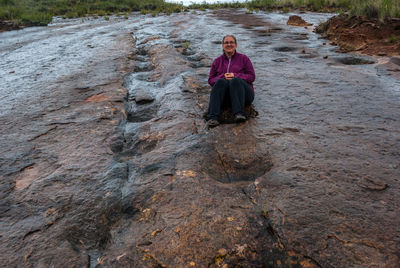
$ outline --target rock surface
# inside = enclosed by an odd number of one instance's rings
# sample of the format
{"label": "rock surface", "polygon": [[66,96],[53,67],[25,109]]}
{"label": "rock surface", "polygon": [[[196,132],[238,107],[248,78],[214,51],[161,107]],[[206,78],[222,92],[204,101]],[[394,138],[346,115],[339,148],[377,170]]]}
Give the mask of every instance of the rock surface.
{"label": "rock surface", "polygon": [[290,16],[287,22],[287,25],[298,26],[310,26],[313,24],[305,22],[301,17],[296,15],[291,15],[293,16]]}
{"label": "rock surface", "polygon": [[[281,14],[267,13],[247,14],[242,10],[220,10],[155,17],[135,15],[128,20],[112,18],[108,21],[95,20],[80,24],[73,20],[39,31],[43,40],[37,41],[37,32],[30,30],[25,35],[27,45],[14,52],[14,45],[5,43],[0,51],[5,63],[1,70],[8,87],[18,93],[17,82],[24,78],[24,93],[5,95],[0,111],[1,137],[1,211],[0,262],[9,267],[304,267],[396,267],[400,259],[399,150],[399,80],[390,73],[399,60],[374,60],[372,64],[348,65],[309,29],[286,26]],[[210,63],[221,51],[221,37],[233,28],[238,39],[239,50],[251,58],[256,71],[254,106],[259,114],[242,124],[225,124],[207,130],[203,115],[207,108],[209,89],[207,79]],[[43,46],[54,41],[55,32],[62,37],[54,47],[58,59],[46,58],[53,50],[44,49],[43,62],[30,72],[17,66],[12,74],[6,62],[19,63],[12,55],[28,51],[38,41]],[[81,44],[85,55],[98,48],[97,53],[76,65],[72,72],[58,76],[48,70],[71,71],[69,60],[75,59],[73,54],[57,50],[64,44]],[[151,103],[135,103],[139,92],[152,97]],[[302,16],[314,23],[321,20],[320,13]]]}

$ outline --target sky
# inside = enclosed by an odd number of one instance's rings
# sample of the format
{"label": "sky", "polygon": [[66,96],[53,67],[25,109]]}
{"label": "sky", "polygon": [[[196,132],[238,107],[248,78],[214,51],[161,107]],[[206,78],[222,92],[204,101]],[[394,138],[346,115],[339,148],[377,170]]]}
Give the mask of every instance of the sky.
{"label": "sky", "polygon": [[187,6],[191,4],[195,4],[193,3],[200,4],[205,2],[208,3],[215,3],[219,2],[220,3],[237,2],[245,2],[245,0],[166,0],[166,2],[170,2],[181,3],[186,6]]}

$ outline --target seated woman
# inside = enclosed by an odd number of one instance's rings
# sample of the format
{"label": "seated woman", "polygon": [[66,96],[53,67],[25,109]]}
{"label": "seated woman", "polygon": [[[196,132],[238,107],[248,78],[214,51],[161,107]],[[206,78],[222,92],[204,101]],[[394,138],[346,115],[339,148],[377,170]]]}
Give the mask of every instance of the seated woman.
{"label": "seated woman", "polygon": [[234,117],[237,123],[245,121],[246,119],[244,112],[245,105],[250,105],[254,99],[254,89],[252,84],[255,79],[255,74],[253,66],[250,60],[246,55],[236,52],[237,44],[236,38],[232,35],[223,36],[222,44],[223,50],[223,54],[214,60],[211,67],[208,82],[212,86],[207,117],[209,127],[214,127],[218,125],[222,107],[225,102],[230,100]]}

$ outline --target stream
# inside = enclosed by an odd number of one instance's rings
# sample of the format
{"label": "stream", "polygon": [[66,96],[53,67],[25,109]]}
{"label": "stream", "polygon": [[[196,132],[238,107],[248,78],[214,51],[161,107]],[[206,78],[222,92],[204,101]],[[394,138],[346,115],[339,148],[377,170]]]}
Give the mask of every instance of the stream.
{"label": "stream", "polygon": [[[69,19],[54,18],[52,25],[0,33],[0,103],[1,253],[0,262],[9,267],[78,267],[397,267],[400,262],[400,82],[398,58],[368,56],[338,53],[337,48],[313,32],[314,27],[334,14],[310,13],[297,14],[314,26],[300,27],[286,25],[288,18],[296,13],[248,13],[244,10],[226,10],[222,9],[157,16],[132,14],[126,19],[122,17]],[[225,34],[234,34],[238,41],[238,51],[250,57],[256,71],[254,108],[258,113],[241,124],[224,124],[209,130],[203,117],[207,107],[210,88],[207,79],[212,60],[221,54],[221,40]]]}

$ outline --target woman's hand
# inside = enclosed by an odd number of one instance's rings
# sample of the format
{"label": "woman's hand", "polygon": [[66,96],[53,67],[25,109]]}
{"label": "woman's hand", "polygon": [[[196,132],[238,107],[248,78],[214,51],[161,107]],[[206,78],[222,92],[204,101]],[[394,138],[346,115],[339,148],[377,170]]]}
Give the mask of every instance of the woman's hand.
{"label": "woman's hand", "polygon": [[231,81],[234,77],[234,73],[225,73],[224,75],[225,79],[229,81],[230,79]]}

